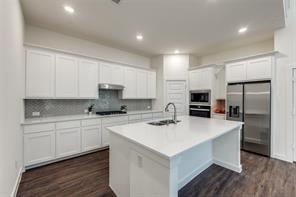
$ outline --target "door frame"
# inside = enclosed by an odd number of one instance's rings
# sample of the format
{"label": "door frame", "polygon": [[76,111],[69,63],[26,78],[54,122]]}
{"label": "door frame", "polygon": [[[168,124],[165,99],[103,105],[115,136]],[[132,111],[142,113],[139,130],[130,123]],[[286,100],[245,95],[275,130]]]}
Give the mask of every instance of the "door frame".
{"label": "door frame", "polygon": [[165,79],[164,82],[164,98],[163,96],[164,100],[164,108],[168,102],[167,99],[167,82],[185,82],[185,114],[183,115],[189,114],[189,93],[188,84],[188,80],[184,79],[175,79],[177,80],[171,79]]}

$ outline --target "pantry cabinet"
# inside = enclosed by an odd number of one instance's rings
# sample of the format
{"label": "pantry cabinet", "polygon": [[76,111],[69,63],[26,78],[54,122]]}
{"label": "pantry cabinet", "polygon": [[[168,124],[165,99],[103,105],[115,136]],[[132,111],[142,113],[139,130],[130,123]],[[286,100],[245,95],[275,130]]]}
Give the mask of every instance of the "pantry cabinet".
{"label": "pantry cabinet", "polygon": [[90,98],[94,99],[98,98],[98,63],[93,61],[85,60],[80,60],[79,63],[79,67],[78,74],[79,72],[78,89],[79,94],[78,97],[81,98]]}
{"label": "pantry cabinet", "polygon": [[77,98],[78,96],[78,63],[76,58],[70,56],[58,55],[56,57],[56,88],[55,86],[56,93],[56,97],[61,98]]}
{"label": "pantry cabinet", "polygon": [[55,95],[55,54],[49,52],[38,50],[34,50],[28,49],[26,52],[26,98],[53,98]]}

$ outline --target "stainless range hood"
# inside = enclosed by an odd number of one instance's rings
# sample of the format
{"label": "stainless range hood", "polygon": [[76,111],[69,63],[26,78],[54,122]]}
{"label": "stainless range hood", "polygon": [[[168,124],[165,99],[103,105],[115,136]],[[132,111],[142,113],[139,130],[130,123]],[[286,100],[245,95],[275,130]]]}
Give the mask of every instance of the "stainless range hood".
{"label": "stainless range hood", "polygon": [[109,84],[101,83],[98,85],[99,89],[110,90],[123,90],[124,88],[125,87],[121,85]]}

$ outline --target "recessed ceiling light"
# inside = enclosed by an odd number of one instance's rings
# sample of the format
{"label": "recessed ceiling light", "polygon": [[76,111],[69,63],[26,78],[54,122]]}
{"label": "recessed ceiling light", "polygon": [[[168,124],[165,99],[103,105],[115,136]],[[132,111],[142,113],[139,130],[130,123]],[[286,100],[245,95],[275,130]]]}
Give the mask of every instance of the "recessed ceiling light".
{"label": "recessed ceiling light", "polygon": [[175,50],[174,52],[175,54],[179,54],[179,50]]}
{"label": "recessed ceiling light", "polygon": [[244,33],[249,29],[247,27],[243,27],[239,29],[238,32],[239,33]]}
{"label": "recessed ceiling light", "polygon": [[140,34],[139,33],[136,37],[138,41],[139,39],[139,41],[143,40],[143,36]]}
{"label": "recessed ceiling light", "polygon": [[71,7],[66,5],[65,7],[64,5],[64,10],[69,13],[71,13],[71,14],[75,12],[74,8]]}

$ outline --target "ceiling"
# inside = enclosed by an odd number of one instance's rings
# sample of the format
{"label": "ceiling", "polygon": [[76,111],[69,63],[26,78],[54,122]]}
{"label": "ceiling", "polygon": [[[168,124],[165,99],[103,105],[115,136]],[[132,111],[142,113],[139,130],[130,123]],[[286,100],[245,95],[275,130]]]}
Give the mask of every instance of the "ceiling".
{"label": "ceiling", "polygon": [[[110,0],[21,0],[26,23],[102,44],[126,50],[147,56],[173,53],[176,48],[182,53],[190,53],[198,56],[259,41],[273,37],[274,30],[284,26],[284,12],[282,0],[122,0],[120,4],[116,4]],[[63,8],[64,5],[71,5],[75,10],[75,14],[66,13]],[[238,29],[244,26],[248,26],[248,31],[242,35],[238,35]],[[144,38],[142,41],[137,41],[136,36],[140,32]]]}

